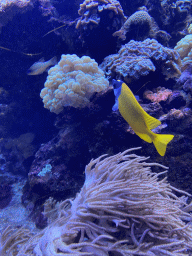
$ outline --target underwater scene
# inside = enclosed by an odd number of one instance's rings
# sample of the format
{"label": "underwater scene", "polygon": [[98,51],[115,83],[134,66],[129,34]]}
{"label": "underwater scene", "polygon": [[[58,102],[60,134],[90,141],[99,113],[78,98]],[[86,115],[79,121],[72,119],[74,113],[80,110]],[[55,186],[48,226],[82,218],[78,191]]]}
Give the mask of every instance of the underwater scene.
{"label": "underwater scene", "polygon": [[167,256],[177,256],[192,255],[192,0],[0,0],[0,256]]}

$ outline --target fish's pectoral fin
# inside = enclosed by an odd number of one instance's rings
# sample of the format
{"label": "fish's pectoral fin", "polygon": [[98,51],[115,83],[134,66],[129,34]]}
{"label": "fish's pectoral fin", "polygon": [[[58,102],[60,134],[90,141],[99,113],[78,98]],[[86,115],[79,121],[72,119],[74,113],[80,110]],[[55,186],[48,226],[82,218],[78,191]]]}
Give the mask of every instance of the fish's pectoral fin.
{"label": "fish's pectoral fin", "polygon": [[112,109],[114,111],[118,110],[119,108],[119,97],[121,93],[121,89],[122,81],[116,81],[114,78],[112,82],[113,84],[115,99],[115,103]]}
{"label": "fish's pectoral fin", "polygon": [[167,144],[173,139],[174,135],[164,134],[155,134],[155,137],[153,141],[154,144],[156,149],[161,156],[164,156],[166,151]]}
{"label": "fish's pectoral fin", "polygon": [[115,100],[115,103],[112,108],[112,111],[117,111],[118,109],[118,100]]}
{"label": "fish's pectoral fin", "polygon": [[140,138],[149,143],[152,143],[152,140],[149,136],[149,135],[142,133],[135,132]]}
{"label": "fish's pectoral fin", "polygon": [[145,112],[144,117],[145,122],[148,129],[151,130],[155,128],[161,124],[161,123],[162,122],[157,119],[151,116]]}

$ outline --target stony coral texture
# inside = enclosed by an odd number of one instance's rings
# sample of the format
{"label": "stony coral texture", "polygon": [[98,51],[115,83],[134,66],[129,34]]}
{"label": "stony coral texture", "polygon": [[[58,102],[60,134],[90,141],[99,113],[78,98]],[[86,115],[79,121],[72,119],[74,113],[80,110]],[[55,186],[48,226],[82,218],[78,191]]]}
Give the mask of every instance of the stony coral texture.
{"label": "stony coral texture", "polygon": [[113,34],[113,36],[117,36],[122,39],[126,39],[126,34],[127,32],[131,32],[132,34],[136,33],[137,34],[137,38],[146,38],[150,36],[150,32],[152,32],[153,22],[152,18],[151,17],[147,12],[148,11],[141,10],[139,11],[137,11],[128,18],[121,29]]}
{"label": "stony coral texture", "polygon": [[98,66],[94,59],[92,59],[88,56],[84,56],[80,58],[74,54],[72,55],[68,54],[66,55],[62,55],[60,60],[58,64],[53,67],[49,70],[47,79],[43,88],[40,94],[41,98],[43,99],[44,107],[57,114],[61,112],[65,106],[72,106],[78,108],[85,107],[89,102],[90,98],[94,92],[99,92],[107,88],[109,84],[107,79],[104,78],[104,73]]}
{"label": "stony coral texture", "polygon": [[174,49],[178,52],[181,58],[182,62],[182,70],[184,70],[188,64],[192,64],[192,34],[188,34],[190,35],[187,35],[178,42]]}
{"label": "stony coral texture", "polygon": [[147,256],[164,255],[176,256],[183,255],[188,255],[192,248],[192,228],[190,224],[191,218],[190,210],[192,206],[187,204],[185,195],[180,197],[175,195],[174,190],[179,194],[186,193],[173,188],[166,180],[166,178],[159,178],[167,172],[153,173],[150,166],[157,166],[168,169],[160,164],[144,162],[149,158],[139,156],[131,152],[137,148],[127,150],[114,156],[108,157],[104,155],[90,162],[86,167],[85,172],[85,182],[80,192],[77,194],[75,199],[69,199],[64,201],[57,205],[51,200],[46,204],[52,204],[50,206],[46,205],[46,214],[51,220],[48,227],[34,236],[24,230],[15,232],[6,230],[2,236],[1,255],[13,255],[21,256],[25,255],[52,256],[73,255],[78,256],[82,255],[107,256],[112,255],[124,256],[143,255]]}
{"label": "stony coral texture", "polygon": [[148,75],[150,71],[155,71],[158,64],[158,67],[166,77],[166,79],[180,75],[180,63],[181,61],[178,53],[173,50],[163,46],[154,39],[147,39],[142,42],[131,40],[130,42],[122,46],[118,53],[107,56],[101,66],[105,71],[108,76],[112,78],[118,78],[129,82],[130,79],[138,79],[142,76]]}

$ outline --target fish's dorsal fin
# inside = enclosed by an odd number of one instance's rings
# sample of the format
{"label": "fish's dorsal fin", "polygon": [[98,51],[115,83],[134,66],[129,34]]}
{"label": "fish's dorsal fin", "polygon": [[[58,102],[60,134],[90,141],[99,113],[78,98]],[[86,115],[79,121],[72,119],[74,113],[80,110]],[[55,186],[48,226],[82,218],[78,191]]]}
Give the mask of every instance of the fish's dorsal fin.
{"label": "fish's dorsal fin", "polygon": [[45,60],[43,56],[38,62],[44,62]]}
{"label": "fish's dorsal fin", "polygon": [[57,57],[55,55],[54,57],[50,59],[50,64],[52,65],[56,65],[57,63]]}
{"label": "fish's dorsal fin", "polygon": [[157,119],[151,116],[144,111],[144,119],[148,129],[151,130],[155,128],[161,124],[161,123],[162,122]]}

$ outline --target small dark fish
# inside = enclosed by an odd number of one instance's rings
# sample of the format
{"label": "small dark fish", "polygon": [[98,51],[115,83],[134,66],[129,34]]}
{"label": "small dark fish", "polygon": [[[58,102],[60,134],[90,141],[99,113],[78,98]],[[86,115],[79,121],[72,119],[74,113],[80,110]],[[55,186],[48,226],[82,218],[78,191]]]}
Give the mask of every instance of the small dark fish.
{"label": "small dark fish", "polygon": [[57,59],[58,58],[54,57],[48,61],[45,61],[44,58],[42,58],[37,62],[36,62],[28,69],[27,74],[30,75],[37,75],[41,74],[46,71],[51,67],[49,66],[53,66],[57,64]]}

